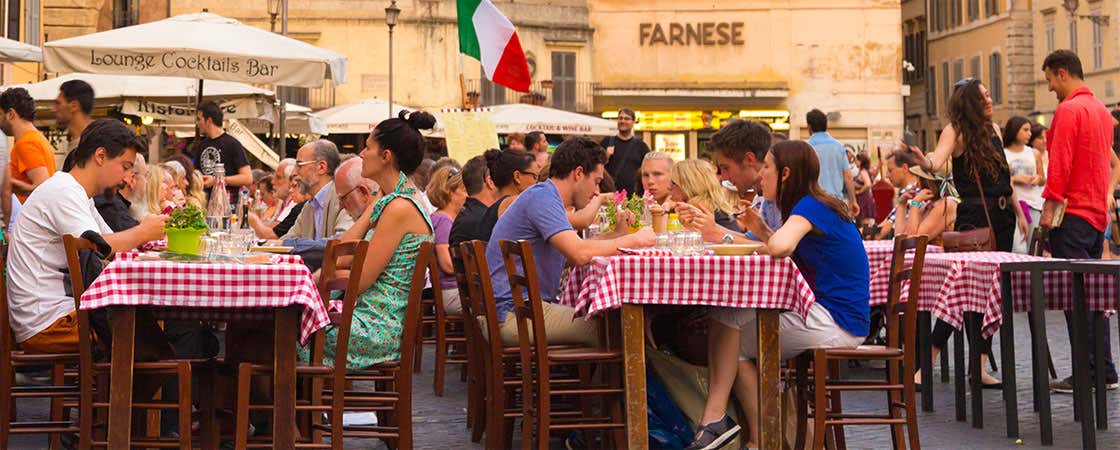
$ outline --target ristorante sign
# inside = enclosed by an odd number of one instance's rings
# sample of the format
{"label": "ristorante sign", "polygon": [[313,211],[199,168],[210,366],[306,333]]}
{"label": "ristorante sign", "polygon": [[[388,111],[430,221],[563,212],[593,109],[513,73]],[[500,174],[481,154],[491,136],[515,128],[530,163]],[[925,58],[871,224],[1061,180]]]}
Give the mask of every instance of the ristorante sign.
{"label": "ristorante sign", "polygon": [[[122,113],[144,117],[149,116],[158,121],[169,123],[193,123],[195,118],[195,106],[191,104],[167,104],[150,102],[145,100],[130,100],[123,101],[121,108]],[[267,105],[253,98],[244,98],[221,102],[219,106],[225,119],[250,119],[261,118],[266,114]]]}

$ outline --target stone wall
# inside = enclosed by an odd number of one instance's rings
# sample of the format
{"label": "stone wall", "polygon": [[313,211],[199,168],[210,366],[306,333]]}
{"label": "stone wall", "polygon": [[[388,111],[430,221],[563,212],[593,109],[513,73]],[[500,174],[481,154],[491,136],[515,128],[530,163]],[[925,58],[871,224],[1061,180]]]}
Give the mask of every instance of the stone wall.
{"label": "stone wall", "polygon": [[1034,60],[1034,35],[1031,10],[1021,3],[1010,11],[1011,19],[1007,25],[1007,35],[1005,51],[1007,74],[1005,82],[1006,90],[1006,104],[1011,115],[1025,115],[1035,109],[1034,81],[1037,75],[1038,67]]}

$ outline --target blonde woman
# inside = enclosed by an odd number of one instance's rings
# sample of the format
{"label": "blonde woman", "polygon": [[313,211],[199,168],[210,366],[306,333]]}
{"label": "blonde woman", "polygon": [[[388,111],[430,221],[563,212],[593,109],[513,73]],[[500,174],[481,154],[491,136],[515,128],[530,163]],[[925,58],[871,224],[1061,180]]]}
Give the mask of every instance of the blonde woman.
{"label": "blonde woman", "polygon": [[149,166],[147,177],[146,197],[149,214],[162,214],[165,209],[170,208],[175,208],[185,204],[185,200],[175,183],[174,176],[171,169],[164,165],[157,165]]}
{"label": "blonde woman", "polygon": [[460,170],[452,166],[447,166],[439,169],[432,174],[426,190],[426,194],[431,202],[437,209],[431,216],[437,261],[440,268],[440,283],[444,307],[447,314],[458,315],[462,313],[462,309],[449,248],[449,238],[451,227],[460,210],[466,202],[467,193]]}
{"label": "blonde woman", "polygon": [[707,161],[696,159],[688,159],[674,165],[671,173],[670,200],[677,203],[686,203],[714,213],[716,223],[732,231],[739,231],[739,227],[735,220],[730,214],[736,210],[736,201],[731,192],[722,186],[716,176],[712,165]]}

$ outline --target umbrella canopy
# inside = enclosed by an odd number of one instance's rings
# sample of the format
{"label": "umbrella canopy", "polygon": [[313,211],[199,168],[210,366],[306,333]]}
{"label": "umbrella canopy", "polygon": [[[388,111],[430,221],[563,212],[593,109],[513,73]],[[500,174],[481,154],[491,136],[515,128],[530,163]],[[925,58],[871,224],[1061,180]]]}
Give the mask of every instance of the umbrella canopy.
{"label": "umbrella canopy", "polygon": [[[286,108],[285,133],[290,134],[304,134],[323,135],[327,134],[326,126],[320,115],[305,106],[287,103]],[[276,123],[278,115],[278,108],[272,108],[268,114],[256,119],[246,119],[240,120],[248,129],[257,134],[264,134],[269,132],[269,124]],[[272,132],[279,131],[273,127]]]}
{"label": "umbrella canopy", "polygon": [[489,108],[493,111],[492,119],[499,134],[524,133],[539,131],[549,134],[572,134],[602,136],[613,135],[617,133],[617,124],[612,121],[596,117],[545,107],[519,103],[493,106]]}
{"label": "umbrella canopy", "polygon": [[340,54],[211,13],[196,13],[176,16],[158,21],[50,42],[44,45],[44,69],[51,72],[78,72],[137,75],[182,76],[198,79],[305,87],[321,87],[324,79],[332,80],[336,85],[346,83],[346,58]]}
{"label": "umbrella canopy", "polygon": [[[9,87],[23,87],[36,101],[43,102],[48,101],[53,102],[59,93],[60,85],[71,80],[83,80],[93,88],[97,104],[118,104],[125,99],[141,99],[153,102],[162,103],[177,101],[193,101],[197,93],[199,82],[195,79],[176,77],[92,74],[86,73],[74,73],[35,83],[15,85]],[[207,99],[221,100],[244,97],[258,96],[271,100],[275,97],[272,91],[237,82],[215,81],[205,84]]]}
{"label": "umbrella canopy", "polygon": [[42,49],[39,47],[5,38],[0,38],[0,62],[42,62]]}
{"label": "umbrella canopy", "polygon": [[[362,134],[369,133],[372,125],[390,117],[389,104],[386,100],[371,98],[322,110],[317,113],[324,123],[328,134]],[[396,117],[401,110],[414,110],[415,108],[393,103],[391,117]],[[437,118],[436,130],[443,129]]]}

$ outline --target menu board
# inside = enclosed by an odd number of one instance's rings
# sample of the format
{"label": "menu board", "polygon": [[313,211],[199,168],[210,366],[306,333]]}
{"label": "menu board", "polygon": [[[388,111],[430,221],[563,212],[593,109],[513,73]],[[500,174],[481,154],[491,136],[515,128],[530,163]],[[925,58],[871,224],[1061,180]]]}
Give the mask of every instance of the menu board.
{"label": "menu board", "polygon": [[654,151],[665,153],[671,156],[674,161],[682,161],[686,159],[686,133],[657,133],[654,138]]}
{"label": "menu board", "polygon": [[499,147],[497,131],[491,116],[492,112],[488,109],[465,110],[454,109],[441,111],[448,153],[449,157],[464,163],[472,157],[483,154],[486,150]]}

